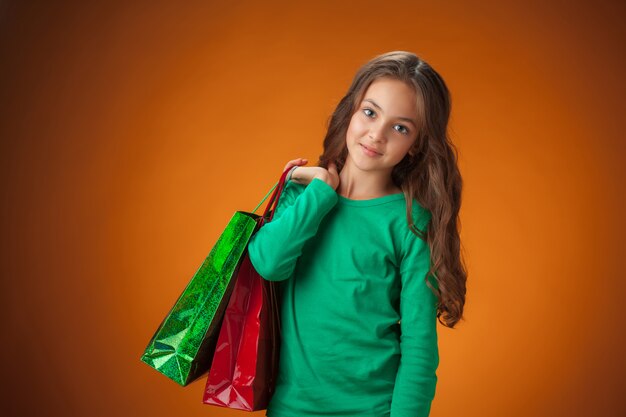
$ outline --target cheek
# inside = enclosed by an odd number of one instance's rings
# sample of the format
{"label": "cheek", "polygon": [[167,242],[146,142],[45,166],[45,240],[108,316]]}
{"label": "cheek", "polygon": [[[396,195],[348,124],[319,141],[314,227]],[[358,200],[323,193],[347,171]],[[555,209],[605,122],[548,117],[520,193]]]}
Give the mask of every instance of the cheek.
{"label": "cheek", "polygon": [[349,134],[353,136],[357,136],[362,135],[362,133],[366,130],[366,126],[364,122],[358,115],[353,116],[350,122],[348,129]]}
{"label": "cheek", "polygon": [[402,146],[398,151],[398,162],[404,158],[404,157],[408,152],[410,148],[409,144],[404,146]]}

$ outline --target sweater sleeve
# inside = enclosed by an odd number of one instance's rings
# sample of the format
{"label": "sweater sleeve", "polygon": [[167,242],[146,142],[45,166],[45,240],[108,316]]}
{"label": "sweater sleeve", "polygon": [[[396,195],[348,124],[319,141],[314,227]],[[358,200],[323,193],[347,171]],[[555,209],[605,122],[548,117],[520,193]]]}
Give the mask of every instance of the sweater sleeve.
{"label": "sweater sleeve", "polygon": [[338,200],[337,192],[328,184],[319,178],[315,178],[298,194],[300,184],[288,182],[283,189],[274,215],[271,221],[264,224],[251,238],[248,245],[249,258],[256,271],[265,279],[271,281],[280,281],[288,279],[293,273],[297,260],[302,253],[303,247],[308,240],[315,235],[323,218],[334,206]]}
{"label": "sweater sleeve", "polygon": [[[401,357],[393,392],[390,417],[426,417],[430,414],[431,403],[434,398],[437,379],[436,371],[439,363],[437,328],[437,297],[426,284],[424,280],[430,266],[430,250],[428,244],[409,230],[402,257],[400,268],[402,286],[400,299],[401,329],[400,343],[401,349]],[[429,280],[434,287],[439,288],[432,276]]]}

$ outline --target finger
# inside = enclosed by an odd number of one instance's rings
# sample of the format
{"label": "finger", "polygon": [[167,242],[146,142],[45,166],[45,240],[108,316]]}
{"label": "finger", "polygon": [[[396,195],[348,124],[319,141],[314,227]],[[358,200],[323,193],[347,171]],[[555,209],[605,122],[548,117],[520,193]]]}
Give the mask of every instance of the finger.
{"label": "finger", "polygon": [[309,161],[305,158],[299,158],[289,161],[289,164],[293,165],[291,166],[298,165],[299,165],[307,163]]}
{"label": "finger", "polygon": [[300,158],[299,159],[295,159],[288,162],[285,166],[283,170],[283,172],[292,168],[295,166],[298,166],[307,164],[308,162],[306,159]]}
{"label": "finger", "polygon": [[287,169],[289,169],[295,166],[298,166],[305,165],[309,162],[307,160],[302,158],[298,158],[289,162],[286,168]]}

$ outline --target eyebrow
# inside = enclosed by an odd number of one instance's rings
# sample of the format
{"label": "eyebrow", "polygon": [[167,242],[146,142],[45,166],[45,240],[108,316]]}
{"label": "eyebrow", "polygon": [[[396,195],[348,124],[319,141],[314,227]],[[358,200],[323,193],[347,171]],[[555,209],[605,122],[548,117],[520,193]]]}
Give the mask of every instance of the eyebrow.
{"label": "eyebrow", "polygon": [[[416,125],[416,124],[414,120],[410,118],[406,117],[397,117],[398,119],[412,123],[415,127]],[[383,112],[382,108],[375,102],[371,99],[367,98],[362,101],[366,101],[370,102],[377,108],[382,112]]]}

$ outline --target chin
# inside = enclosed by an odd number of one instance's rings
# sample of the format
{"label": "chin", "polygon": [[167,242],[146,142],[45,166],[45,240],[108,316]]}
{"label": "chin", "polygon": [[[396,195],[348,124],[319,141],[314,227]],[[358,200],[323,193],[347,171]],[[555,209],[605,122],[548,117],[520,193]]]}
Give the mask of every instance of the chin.
{"label": "chin", "polygon": [[356,158],[350,155],[349,160],[346,160],[346,164],[350,163],[353,167],[358,169],[362,171],[370,171],[375,170],[380,166],[374,162],[363,159],[360,156]]}

